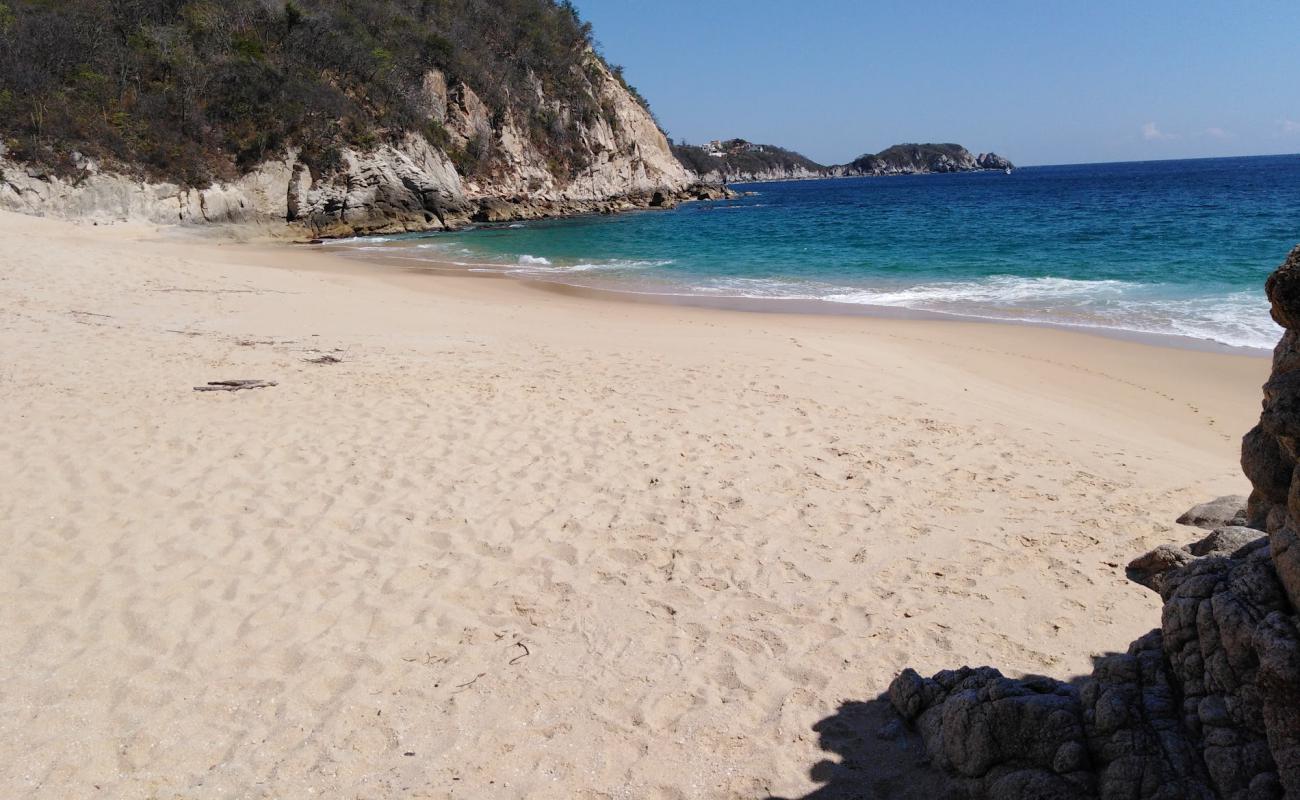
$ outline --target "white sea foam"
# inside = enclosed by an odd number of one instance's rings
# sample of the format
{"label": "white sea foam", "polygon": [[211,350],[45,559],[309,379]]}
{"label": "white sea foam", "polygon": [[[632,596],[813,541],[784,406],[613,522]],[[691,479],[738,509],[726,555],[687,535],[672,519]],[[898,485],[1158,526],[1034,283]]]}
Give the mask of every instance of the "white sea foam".
{"label": "white sea foam", "polygon": [[580,263],[563,268],[570,272],[609,271],[622,270],[639,270],[665,266],[672,264],[673,260],[622,260],[617,259],[609,261],[596,263]]}
{"label": "white sea foam", "polygon": [[1278,341],[1280,330],[1269,316],[1267,302],[1262,299],[1262,293],[1242,291],[1219,297],[1164,301],[1152,304],[1151,312],[1167,314],[1165,324],[1177,334],[1199,338],[1210,339],[1234,346],[1272,348]]}
{"label": "white sea foam", "polygon": [[893,289],[865,289],[825,295],[823,299],[840,302],[885,306],[916,307],[932,304],[980,303],[1001,306],[1045,303],[1065,300],[1084,301],[1121,297],[1125,292],[1141,288],[1141,284],[1112,280],[1080,280],[1048,277],[1024,278],[1013,276],[994,276],[982,280],[931,283]]}
{"label": "white sea foam", "polygon": [[1084,280],[1044,277],[995,276],[971,281],[932,282],[910,286],[870,287],[838,287],[812,282],[733,278],[693,287],[689,293],[725,297],[804,300],[817,300],[858,305],[909,309],[991,320],[1056,324],[1137,333],[1183,336],[1239,347],[1270,348],[1277,342],[1278,330],[1269,318],[1267,304],[1258,292],[1239,292],[1179,297],[1185,288],[1112,280]]}
{"label": "white sea foam", "polygon": [[384,249],[374,246],[393,241],[393,237],[374,235],[372,236],[356,236],[324,240],[321,244],[326,247],[350,250],[373,250]]}
{"label": "white sea foam", "polygon": [[615,259],[597,262],[586,262],[568,265],[564,264],[557,265],[546,259],[536,259],[530,256],[520,256],[517,272],[530,275],[558,275],[574,273],[631,270],[639,270],[669,265],[673,260],[635,260]]}
{"label": "white sea foam", "polygon": [[[674,264],[668,259],[608,259],[565,263],[530,254],[488,257],[454,241],[416,243],[407,254],[429,250],[428,259],[481,272],[497,272],[535,279],[567,281],[612,289],[656,294],[775,300],[816,301],[906,309],[979,319],[1052,324],[1138,333],[1183,336],[1239,347],[1272,348],[1279,332],[1268,316],[1267,305],[1259,292],[1224,290],[1218,293],[1202,288],[1121,281],[999,275],[969,280],[931,281],[910,284],[900,281],[871,286],[837,284],[826,281],[768,278],[710,277],[647,273],[647,278],[623,278],[633,273]],[[390,258],[403,249],[377,246],[386,237],[363,237],[351,240],[352,249],[383,249]]]}

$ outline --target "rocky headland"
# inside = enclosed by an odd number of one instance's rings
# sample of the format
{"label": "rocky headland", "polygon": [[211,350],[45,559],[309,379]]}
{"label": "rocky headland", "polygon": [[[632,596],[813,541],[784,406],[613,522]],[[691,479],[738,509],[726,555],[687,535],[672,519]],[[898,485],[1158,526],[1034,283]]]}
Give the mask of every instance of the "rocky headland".
{"label": "rocky headland", "polygon": [[1163,611],[1159,627],[1128,645],[1126,652],[1098,658],[1091,674],[1067,682],[1046,677],[1008,678],[992,667],[950,669],[927,678],[907,669],[889,686],[888,701],[919,732],[930,764],[946,775],[953,797],[997,800],[1212,800],[1267,800],[1300,797],[1300,471],[1300,251],[1298,246],[1266,282],[1272,317],[1285,331],[1275,350],[1259,423],[1243,438],[1241,465],[1254,490],[1248,498],[1224,497],[1191,510],[1177,521],[1203,530],[1194,542],[1165,545],[1132,561],[1128,577],[1161,594]]}
{"label": "rocky headland", "polygon": [[811,179],[828,177],[828,168],[796,152],[773,145],[755,144],[743,139],[733,139],[701,146],[678,143],[672,144],[672,152],[681,164],[706,183],[741,183],[783,180]]}
{"label": "rocky headland", "polygon": [[[579,125],[579,140],[589,164],[579,175],[564,175],[520,130],[520,121],[508,114],[494,121],[490,111],[470,85],[449,85],[444,73],[430,69],[423,79],[423,103],[429,116],[447,135],[447,143],[437,146],[419,131],[371,148],[347,147],[339,152],[337,167],[317,170],[293,148],[259,163],[241,177],[198,187],[147,177],[76,154],[74,175],[63,175],[38,165],[17,163],[0,151],[0,209],[100,221],[133,220],[162,224],[217,223],[289,226],[314,236],[448,229],[479,222],[499,222],[552,216],[670,206],[684,199],[709,199],[727,196],[723,187],[702,185],[673,158],[666,140],[647,110],[593,56],[594,74],[591,89],[611,114]],[[472,142],[488,142],[495,162],[485,174],[463,175],[449,153]]]}
{"label": "rocky headland", "polygon": [[[190,1],[154,15],[149,9],[19,5],[0,31],[0,88],[0,144],[0,209],[97,221],[256,225],[314,236],[446,229],[481,222],[671,206],[679,200],[727,197],[724,187],[703,184],[677,161],[643,98],[595,51],[591,31],[570,5],[534,0],[503,6],[476,0],[457,0],[436,12],[382,0],[360,4],[326,2],[304,7],[233,0],[219,9]],[[94,30],[121,29],[123,37],[96,37]]]}

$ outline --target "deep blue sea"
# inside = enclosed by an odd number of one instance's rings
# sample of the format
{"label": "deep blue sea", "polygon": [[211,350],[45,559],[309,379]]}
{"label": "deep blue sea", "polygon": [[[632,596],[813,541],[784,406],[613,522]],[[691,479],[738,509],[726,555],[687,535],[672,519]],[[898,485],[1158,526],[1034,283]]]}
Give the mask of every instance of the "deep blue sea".
{"label": "deep blue sea", "polygon": [[1272,347],[1280,333],[1270,320],[1262,289],[1264,279],[1300,239],[1300,159],[1300,155],[1019,168],[1009,175],[999,172],[845,179],[735,185],[751,194],[732,201],[688,203],[676,209],[487,227],[461,232],[345,240],[332,247],[383,251],[383,256],[458,263],[468,270],[500,272],[585,286],[674,295],[812,300],[870,308],[910,309],[989,319],[1038,322],[1191,337],[1235,346]]}

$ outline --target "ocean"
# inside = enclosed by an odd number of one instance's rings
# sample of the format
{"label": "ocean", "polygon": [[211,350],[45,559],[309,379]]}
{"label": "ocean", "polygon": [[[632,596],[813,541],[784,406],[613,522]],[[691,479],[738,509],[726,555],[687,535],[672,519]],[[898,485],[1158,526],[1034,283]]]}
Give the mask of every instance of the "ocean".
{"label": "ocean", "polygon": [[603,289],[715,300],[733,305],[748,300],[799,301],[798,307],[850,313],[897,311],[1081,327],[1125,333],[1166,335],[1232,347],[1271,348],[1281,332],[1270,320],[1262,281],[1300,239],[1300,155],[1031,167],[1002,172],[860,178],[735,185],[746,196],[730,201],[687,203],[675,209],[489,226],[459,232],[360,238],[333,242],[328,246],[365,257],[459,264],[461,268]]}

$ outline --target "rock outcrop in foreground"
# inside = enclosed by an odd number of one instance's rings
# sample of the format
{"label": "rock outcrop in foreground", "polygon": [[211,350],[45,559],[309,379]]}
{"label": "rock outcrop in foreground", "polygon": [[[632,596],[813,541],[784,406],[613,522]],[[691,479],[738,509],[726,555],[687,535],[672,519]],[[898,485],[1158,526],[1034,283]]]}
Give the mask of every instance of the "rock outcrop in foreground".
{"label": "rock outcrop in foreground", "polygon": [[1300,798],[1300,481],[1296,469],[1300,446],[1300,250],[1298,246],[1266,283],[1274,319],[1286,329],[1276,349],[1259,424],[1243,438],[1242,468],[1254,487],[1250,499],[1223,498],[1192,510],[1180,520],[1213,531],[1187,547],[1163,546],[1129,564],[1129,576],[1159,592],[1164,602],[1161,626],[1131,644],[1125,654],[1100,658],[1091,675],[1070,684],[1044,677],[1009,679],[991,667],[945,671],[927,679],[908,669],[892,683],[887,696],[898,713],[919,729],[931,763],[949,776],[955,796],[1004,800],[1180,800]]}

